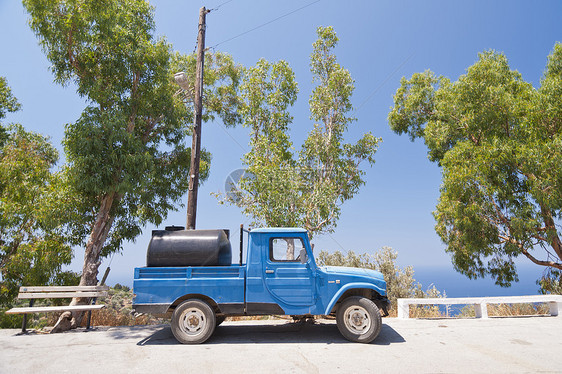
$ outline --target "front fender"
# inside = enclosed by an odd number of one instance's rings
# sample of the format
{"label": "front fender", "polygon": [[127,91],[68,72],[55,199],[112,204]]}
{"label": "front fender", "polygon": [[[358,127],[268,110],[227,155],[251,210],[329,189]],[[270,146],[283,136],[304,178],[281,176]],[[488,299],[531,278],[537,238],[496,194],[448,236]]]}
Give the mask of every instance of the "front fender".
{"label": "front fender", "polygon": [[340,289],[338,291],[333,297],[325,310],[324,315],[328,315],[334,306],[343,294],[347,291],[353,289],[371,289],[375,291],[381,295],[385,295],[385,290],[380,288],[375,285],[371,283],[349,283],[344,286]]}

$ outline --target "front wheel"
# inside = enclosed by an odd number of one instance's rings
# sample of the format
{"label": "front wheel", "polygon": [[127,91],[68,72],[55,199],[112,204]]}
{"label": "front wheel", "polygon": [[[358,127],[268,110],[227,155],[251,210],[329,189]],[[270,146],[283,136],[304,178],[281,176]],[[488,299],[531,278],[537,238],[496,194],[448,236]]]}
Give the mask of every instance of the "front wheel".
{"label": "front wheel", "polygon": [[199,344],[204,342],[211,336],[215,329],[216,323],[215,315],[213,309],[204,301],[197,299],[191,299],[183,302],[173,312],[171,323],[171,329],[174,336],[180,343],[187,344]]}
{"label": "front wheel", "polygon": [[338,328],[340,332],[346,339],[354,342],[369,343],[375,339],[380,332],[382,323],[380,311],[373,301],[364,297],[355,296],[346,298],[339,307],[336,318]]}

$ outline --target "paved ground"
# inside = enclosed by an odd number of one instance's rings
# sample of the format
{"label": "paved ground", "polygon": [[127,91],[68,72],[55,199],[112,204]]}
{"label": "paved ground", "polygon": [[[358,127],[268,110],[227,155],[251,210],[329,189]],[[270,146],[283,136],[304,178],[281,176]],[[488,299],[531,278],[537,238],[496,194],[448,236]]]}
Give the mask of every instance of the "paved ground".
{"label": "paved ground", "polygon": [[562,372],[562,317],[534,317],[524,318],[410,320],[385,318],[381,334],[372,344],[349,343],[341,337],[333,321],[324,320],[314,324],[296,324],[278,321],[227,322],[217,328],[214,336],[205,345],[179,345],[173,337],[169,326],[101,328],[89,332],[79,331],[50,335],[34,334],[17,336],[18,330],[0,330],[0,373],[210,373],[367,373],[371,372],[396,373],[474,372],[478,373],[519,372]]}

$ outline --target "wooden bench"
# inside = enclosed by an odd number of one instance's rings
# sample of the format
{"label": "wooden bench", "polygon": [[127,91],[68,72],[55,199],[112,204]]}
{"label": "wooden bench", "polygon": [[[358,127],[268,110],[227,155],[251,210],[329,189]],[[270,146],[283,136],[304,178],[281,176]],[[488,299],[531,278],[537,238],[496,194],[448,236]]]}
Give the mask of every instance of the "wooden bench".
{"label": "wooden bench", "polygon": [[[90,329],[91,315],[91,311],[102,309],[106,305],[95,305],[95,302],[98,297],[104,297],[108,296],[109,287],[104,285],[102,286],[21,286],[19,292],[18,299],[30,299],[29,307],[19,307],[13,308],[5,312],[7,314],[24,314],[22,326],[22,332],[26,333],[27,318],[27,314],[34,313],[77,311],[89,311],[87,324],[87,328]],[[43,306],[33,307],[34,299],[49,299],[52,298],[92,298],[92,304],[88,305],[62,306]]]}
{"label": "wooden bench", "polygon": [[562,295],[533,295],[529,296],[517,296],[495,297],[477,297],[455,298],[408,298],[398,299],[398,318],[409,319],[409,305],[452,305],[456,304],[465,305],[474,305],[476,318],[488,318],[487,308],[487,304],[505,304],[528,303],[549,303],[550,316],[559,316],[559,311],[562,307]]}

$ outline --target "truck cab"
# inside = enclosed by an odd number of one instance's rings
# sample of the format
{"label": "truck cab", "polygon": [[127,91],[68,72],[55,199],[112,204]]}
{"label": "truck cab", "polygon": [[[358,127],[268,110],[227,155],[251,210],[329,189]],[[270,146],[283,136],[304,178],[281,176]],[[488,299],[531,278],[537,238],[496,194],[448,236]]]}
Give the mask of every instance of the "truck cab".
{"label": "truck cab", "polygon": [[[217,266],[192,266],[186,258],[184,266],[165,266],[151,266],[135,269],[133,308],[138,312],[167,313],[172,315],[172,332],[181,343],[201,343],[209,338],[217,325],[227,316],[240,315],[282,315],[303,316],[326,315],[336,316],[338,328],[346,339],[358,342],[369,342],[375,339],[381,329],[381,314],[387,315],[388,300],[386,296],[386,284],[381,273],[366,269],[326,266],[320,267],[316,265],[306,230],[297,228],[262,228],[249,231],[245,264],[241,261],[239,265]],[[187,234],[197,236],[197,230],[185,230]],[[195,239],[195,243],[205,241]]]}

